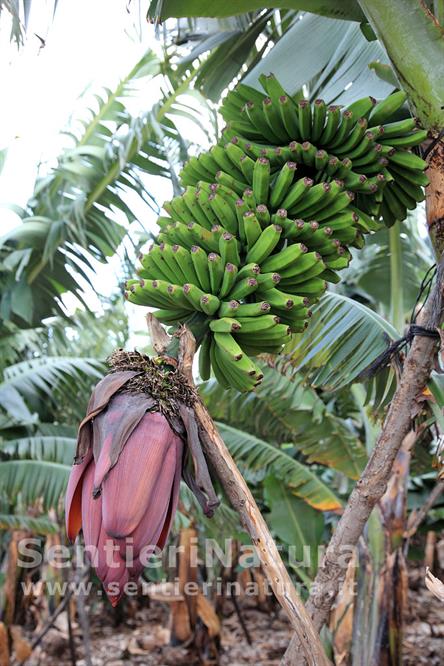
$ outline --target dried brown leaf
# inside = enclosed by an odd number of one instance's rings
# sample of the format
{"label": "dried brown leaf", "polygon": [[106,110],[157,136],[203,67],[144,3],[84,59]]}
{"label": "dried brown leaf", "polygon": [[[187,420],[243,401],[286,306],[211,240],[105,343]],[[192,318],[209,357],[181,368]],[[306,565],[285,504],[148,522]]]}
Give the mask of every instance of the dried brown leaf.
{"label": "dried brown leaf", "polygon": [[442,581],[441,581],[431,573],[429,568],[427,566],[426,570],[425,583],[430,592],[442,602],[444,602],[444,585]]}

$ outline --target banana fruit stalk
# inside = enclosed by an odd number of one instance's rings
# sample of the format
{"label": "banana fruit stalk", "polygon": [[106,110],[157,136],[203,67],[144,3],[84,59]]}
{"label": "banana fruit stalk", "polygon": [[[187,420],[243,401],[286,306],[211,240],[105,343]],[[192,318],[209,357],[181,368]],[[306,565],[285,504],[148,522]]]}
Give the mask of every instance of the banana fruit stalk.
{"label": "banana fruit stalk", "polygon": [[125,296],[132,303],[157,308],[154,314],[164,324],[189,324],[200,343],[199,367],[203,380],[213,373],[222,387],[251,392],[263,378],[254,357],[262,353],[279,353],[294,334],[304,330],[311,315],[310,307],[319,300],[329,283],[341,280],[337,272],[347,267],[352,257],[348,247],[362,248],[365,234],[400,220],[424,198],[423,188],[427,183],[424,161],[410,150],[426,139],[426,133],[416,128],[414,119],[399,120],[399,110],[405,101],[405,94],[399,91],[379,102],[368,96],[344,109],[321,101],[292,100],[272,75],[260,78],[265,94],[242,84],[226,96],[221,112],[227,122],[221,144],[187,162],[180,176],[185,192],[163,205],[167,214],[159,217],[160,234],[141,261],[137,279],[127,281]]}

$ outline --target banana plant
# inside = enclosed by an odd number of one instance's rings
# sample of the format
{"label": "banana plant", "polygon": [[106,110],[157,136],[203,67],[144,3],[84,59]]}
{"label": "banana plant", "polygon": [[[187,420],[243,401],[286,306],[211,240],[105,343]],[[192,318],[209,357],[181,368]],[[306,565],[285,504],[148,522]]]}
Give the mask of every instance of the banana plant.
{"label": "banana plant", "polygon": [[[37,180],[34,193],[24,210],[19,211],[23,222],[0,240],[0,280],[1,288],[0,317],[23,328],[37,326],[44,317],[64,313],[62,297],[65,292],[73,293],[86,306],[81,293],[93,285],[96,262],[104,263],[118,251],[131,225],[137,217],[128,201],[128,192],[134,192],[145,205],[158,212],[158,205],[150,189],[148,176],[168,178],[175,184],[175,166],[186,158],[188,145],[175,122],[184,116],[204,128],[186,97],[187,92],[205,106],[202,98],[190,90],[190,83],[196,72],[172,67],[169,60],[162,62],[149,50],[113,90],[106,88],[96,94],[94,102],[80,124],[81,130],[69,133],[72,145],[59,156],[56,167]],[[161,86],[164,90],[159,101],[150,108],[135,116],[127,109],[131,98],[147,84]],[[132,243],[136,246],[136,223],[132,227]],[[145,239],[150,232],[142,228]]]}

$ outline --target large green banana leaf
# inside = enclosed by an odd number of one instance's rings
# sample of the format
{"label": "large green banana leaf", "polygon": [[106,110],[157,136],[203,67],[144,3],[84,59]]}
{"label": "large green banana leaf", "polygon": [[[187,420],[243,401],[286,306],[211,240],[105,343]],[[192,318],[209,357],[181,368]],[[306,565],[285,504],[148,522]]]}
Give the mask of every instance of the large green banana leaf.
{"label": "large green banana leaf", "polygon": [[357,479],[366,462],[365,448],[351,422],[343,420],[330,412],[314,390],[304,385],[303,373],[296,375],[289,366],[287,374],[282,374],[278,369],[263,367],[264,379],[261,385],[252,394],[242,395],[234,390],[226,391],[222,401],[220,397],[220,389],[215,381],[201,386],[201,391],[207,405],[214,418],[247,431],[268,442],[287,445],[287,452],[300,452],[307,457],[307,463],[316,462],[337,470],[353,479]]}
{"label": "large green banana leaf", "polygon": [[271,530],[282,541],[289,547],[289,565],[304,577],[304,573],[311,578],[316,574],[318,562],[318,549],[322,540],[324,525],[324,518],[321,512],[315,510],[305,502],[298,498],[281,483],[279,479],[273,476],[269,476],[264,481],[264,499],[271,511],[264,515]]}
{"label": "large green banana leaf", "polygon": [[365,18],[356,0],[272,0],[268,2],[261,0],[213,0],[209,2],[205,0],[156,0],[152,0],[149,7],[148,16],[155,20],[163,20],[173,17],[224,17],[268,8],[302,10],[333,18],[338,18],[355,21],[363,21]]}
{"label": "large green banana leaf", "polygon": [[273,474],[283,482],[294,495],[302,499],[316,509],[325,511],[329,510],[334,511],[341,508],[342,503],[332,490],[313,472],[305,465],[294,459],[282,449],[266,442],[250,434],[223,423],[217,423],[220,433],[238,465],[253,470],[259,471],[263,474]]}
{"label": "large green banana leaf", "polygon": [[260,87],[258,81],[260,74],[273,72],[285,88],[290,94],[294,94],[306,84],[309,95],[312,99],[319,97],[330,103],[347,104],[356,99],[370,95],[379,98],[384,97],[393,90],[393,85],[381,80],[368,65],[375,60],[385,63],[389,61],[379,42],[366,40],[358,24],[308,14],[303,16],[290,27],[273,47],[244,78],[244,82],[255,87]]}
{"label": "large green banana leaf", "polygon": [[0,487],[3,495],[12,504],[17,504],[25,509],[41,499],[43,511],[47,511],[51,508],[57,508],[66,486],[71,466],[53,462],[33,460],[12,460],[0,462]]}
{"label": "large green banana leaf", "polygon": [[308,377],[312,386],[317,386],[329,390],[336,390],[345,386],[356,380],[360,375],[386,348],[388,343],[398,338],[399,334],[389,322],[366,306],[341,294],[328,291],[315,308],[309,325],[303,334],[294,336],[294,341],[288,345],[284,359],[291,361],[295,372],[304,372]]}

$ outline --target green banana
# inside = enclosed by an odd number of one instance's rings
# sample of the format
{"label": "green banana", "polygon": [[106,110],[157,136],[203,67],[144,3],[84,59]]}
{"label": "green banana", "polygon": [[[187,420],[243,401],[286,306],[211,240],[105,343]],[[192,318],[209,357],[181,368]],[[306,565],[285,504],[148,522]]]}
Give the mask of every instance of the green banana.
{"label": "green banana", "polygon": [[[245,106],[246,114],[251,124],[261,136],[271,143],[277,145],[281,142],[281,139],[273,132],[268,123],[264,112],[263,101],[260,108],[253,102],[248,102]],[[248,137],[251,138],[251,132],[248,132],[250,136]],[[230,124],[233,128],[233,123]],[[244,131],[239,133],[244,134]]]}
{"label": "green banana", "polygon": [[281,95],[278,100],[277,104],[282,124],[287,134],[287,138],[301,138],[299,130],[297,110],[292,99],[286,95]]}
{"label": "green banana", "polygon": [[389,161],[397,166],[404,167],[410,170],[415,170],[424,171],[427,167],[427,162],[416,155],[412,153],[405,151],[397,151],[388,156]]}
{"label": "green banana", "polygon": [[233,190],[237,195],[241,196],[245,188],[245,182],[235,179],[233,176],[221,170],[215,173],[215,178],[216,182],[221,184]]}
{"label": "green banana", "polygon": [[219,194],[216,192],[208,196],[208,199],[210,206],[217,217],[219,223],[229,232],[233,234],[238,234],[238,223],[235,209]]}
{"label": "green banana", "polygon": [[320,138],[322,134],[324,128],[325,120],[327,112],[327,108],[325,102],[321,99],[316,99],[313,104],[312,117],[312,121],[311,140],[316,143]]}
{"label": "green banana", "polygon": [[309,167],[314,167],[315,163],[316,155],[318,151],[314,145],[307,141],[305,141],[301,144],[302,154],[302,160],[305,165]]}
{"label": "green banana", "polygon": [[315,157],[315,169],[320,172],[322,172],[327,166],[329,160],[329,156],[327,152],[325,150],[321,149],[316,152]]}
{"label": "green banana", "polygon": [[376,104],[376,99],[372,97],[365,97],[358,100],[347,106],[347,110],[353,114],[355,118],[361,118],[359,117],[367,118]]}
{"label": "green banana", "polygon": [[[218,145],[214,145],[210,150],[209,153],[216,163],[217,164],[216,169],[211,170],[211,173],[215,173],[215,171],[221,170],[232,175],[236,179],[242,181],[243,179],[243,175],[241,171],[234,165],[227,155],[223,147]],[[203,155],[208,155],[208,153],[203,153]]]}
{"label": "green banana", "polygon": [[272,315],[260,315],[253,317],[247,317],[243,318],[241,317],[236,320],[240,325],[243,333],[254,333],[272,328],[281,321],[278,316]]}
{"label": "green banana", "polygon": [[[226,263],[222,283],[218,296],[222,298],[226,297],[231,291],[236,283],[236,279],[238,271],[238,267],[231,263]],[[236,298],[234,295],[232,298]]]}
{"label": "green banana", "polygon": [[317,252],[310,252],[302,255],[298,260],[291,264],[286,268],[280,270],[281,280],[294,278],[305,274],[305,272],[310,271],[314,266],[319,265],[324,266],[321,255]]}
{"label": "green banana", "polygon": [[240,263],[240,259],[237,239],[232,234],[228,232],[224,232],[221,236],[219,242],[219,249],[220,255],[224,264],[229,263],[239,266],[241,262]]}
{"label": "green banana", "polygon": [[230,298],[237,300],[242,300],[254,292],[255,292],[258,286],[258,281],[254,278],[244,278],[236,283],[229,294]]}
{"label": "green banana", "polygon": [[224,333],[214,332],[213,336],[215,344],[219,347],[234,361],[240,360],[243,356],[242,350],[232,335],[228,333]]}
{"label": "green banana", "polygon": [[302,100],[298,101],[298,120],[299,130],[301,137],[304,141],[311,139],[312,125],[312,119],[311,106],[308,100]]}
{"label": "green banana", "polygon": [[263,101],[262,105],[263,113],[269,128],[278,138],[278,143],[281,143],[287,139],[287,133],[285,127],[281,119],[278,103],[274,104],[270,97],[266,97]]}
{"label": "green banana", "polygon": [[[172,246],[166,243],[162,243],[159,245],[159,249],[162,255],[162,258],[173,276],[172,283],[175,284],[182,284],[187,281],[186,277],[180,265],[176,261]],[[184,252],[188,251],[184,248],[183,248]]]}
{"label": "green banana", "polygon": [[[260,346],[264,342],[268,343],[269,342],[279,341],[279,339],[284,338],[289,335],[288,325],[279,323],[281,324],[275,324],[272,328],[260,329],[255,331],[254,343]],[[245,333],[241,330],[236,333],[236,338],[240,343],[243,341],[248,343],[251,339],[251,333]]]}
{"label": "green banana", "polygon": [[263,292],[264,291],[269,289],[274,288],[280,283],[281,277],[279,273],[273,272],[271,273],[262,273],[256,277],[257,284]]}
{"label": "green banana", "polygon": [[172,324],[178,321],[184,323],[188,320],[186,319],[191,316],[189,310],[168,308],[159,309],[153,312],[153,315],[160,321],[165,324]]}
{"label": "green banana", "polygon": [[177,274],[167,263],[162,253],[160,246],[153,246],[149,249],[149,257],[158,269],[157,276],[161,275],[161,280],[164,275],[166,280],[173,283],[177,282]]}
{"label": "green banana", "polygon": [[305,271],[291,277],[287,278],[281,278],[280,289],[290,291],[289,287],[291,287],[313,277],[316,277],[320,275],[325,271],[326,267],[323,261],[319,260],[310,268]]}
{"label": "green banana", "polygon": [[218,313],[219,317],[222,318],[224,317],[233,318],[233,315],[238,313],[240,306],[239,301],[232,300],[228,302],[221,302],[221,304]]}
{"label": "green banana", "polygon": [[194,284],[187,283],[183,285],[183,292],[186,298],[192,306],[195,309],[202,312],[204,311],[201,302],[201,298],[206,295],[201,289]]}
{"label": "green banana", "polygon": [[264,229],[255,243],[248,251],[246,258],[246,263],[256,263],[260,264],[269,256],[276,246],[280,239],[282,231],[282,227],[273,224]]}
{"label": "green banana", "polygon": [[261,226],[261,228],[264,228],[270,224],[270,214],[268,208],[263,204],[259,204],[256,208],[256,216]]}
{"label": "green banana", "polygon": [[[274,308],[286,310],[290,310],[295,307],[303,307],[305,303],[303,298],[291,295],[281,291],[275,288],[275,289],[266,290],[264,294],[267,298],[267,302]],[[258,291],[258,296],[259,298],[262,292]]]}
{"label": "green banana", "polygon": [[219,246],[218,240],[211,230],[210,232],[199,225],[194,223],[189,223],[185,228],[189,233],[189,250],[194,245],[199,245],[208,252],[218,251]]}
{"label": "green banana", "polygon": [[413,184],[421,187],[425,187],[429,184],[429,180],[425,173],[421,170],[411,168],[395,164],[396,163],[391,162],[389,166],[389,171],[395,175],[395,179],[398,175]]}
{"label": "green banana", "polygon": [[284,209],[291,210],[296,204],[307,192],[313,185],[313,180],[307,177],[297,180],[293,185],[292,185],[280,206]]}
{"label": "green banana", "polygon": [[319,223],[330,217],[334,214],[341,212],[345,208],[347,208],[354,199],[354,192],[345,191],[345,192],[340,193],[332,203],[321,211],[316,214],[316,218]]}
{"label": "green banana", "polygon": [[254,165],[252,186],[254,197],[258,203],[266,204],[268,200],[268,196],[270,180],[270,163],[268,159],[264,158],[258,158]]}
{"label": "green banana", "polygon": [[[407,118],[407,119],[383,125],[384,130],[383,135],[383,139],[388,139],[394,137],[399,137],[404,135],[416,129],[416,120],[412,118]],[[372,131],[376,128],[370,127],[370,131]]]}
{"label": "green banana", "polygon": [[396,91],[376,104],[370,113],[369,120],[373,125],[381,125],[388,121],[405,102],[407,98],[407,94],[403,91]]}
{"label": "green banana", "polygon": [[324,128],[320,137],[319,138],[318,143],[322,145],[326,145],[332,140],[335,135],[339,125],[341,118],[341,112],[339,106],[332,105],[328,107],[326,117],[326,122]]}
{"label": "green banana", "polygon": [[354,117],[352,112],[348,110],[344,110],[342,113],[342,120],[339,128],[336,135],[333,139],[327,146],[328,149],[331,150],[341,145],[345,140],[351,131],[354,124]]}
{"label": "green banana", "polygon": [[171,254],[177,270],[183,277],[183,282],[196,282],[197,276],[191,259],[191,255],[189,251],[178,244],[174,244],[171,248]]}
{"label": "green banana", "polygon": [[238,320],[231,318],[223,317],[225,318],[216,319],[212,320],[209,325],[211,331],[215,332],[224,333],[233,333],[239,331],[242,327]]}
{"label": "green banana", "polygon": [[297,167],[296,162],[286,162],[277,175],[272,188],[270,198],[270,206],[274,208],[278,208],[285,197],[293,181]]}
{"label": "green banana", "polygon": [[[198,193],[197,188],[193,187],[187,187],[182,197],[185,204],[189,211],[189,216],[195,221],[203,227],[210,231],[211,225],[206,215],[199,204],[197,200]],[[188,218],[187,222],[191,221]]]}
{"label": "green banana", "polygon": [[216,354],[217,346],[212,336],[211,340],[210,351],[210,357],[211,365],[213,369],[216,379],[221,387],[227,390],[233,387],[232,383],[228,379],[225,372],[219,364],[218,356],[217,358]]}
{"label": "green banana", "polygon": [[208,257],[205,251],[200,247],[194,244],[191,248],[191,258],[195,273],[197,277],[197,280],[188,280],[186,281],[199,285],[204,292],[208,292],[212,291],[210,280],[208,265]]}
{"label": "green banana", "polygon": [[319,205],[327,196],[330,190],[330,183],[320,183],[315,185],[293,206],[289,207],[290,214],[299,216],[300,218],[313,217],[315,211],[320,207]]}
{"label": "green banana", "polygon": [[246,277],[253,277],[257,278],[261,271],[261,269],[259,265],[255,263],[251,263],[249,264],[245,264],[239,271],[237,275],[237,280],[242,279]]}
{"label": "green banana", "polygon": [[423,143],[427,139],[428,135],[428,131],[424,130],[419,130],[413,133],[396,138],[392,137],[390,140],[390,145],[395,148],[409,148],[417,146]]}
{"label": "green banana", "polygon": [[297,293],[301,296],[316,296],[324,292],[327,287],[327,283],[319,277],[314,277],[304,282],[299,283],[297,287]]}
{"label": "green banana", "polygon": [[208,256],[208,270],[210,281],[210,291],[215,294],[218,294],[221,286],[224,274],[224,264],[219,254],[211,252]]}
{"label": "green banana", "polygon": [[[271,307],[270,303],[266,301],[260,301],[260,302],[244,304],[238,304],[236,311],[236,317],[239,318],[250,317],[254,317],[266,314],[270,311]],[[267,295],[268,295],[269,291],[266,291]]]}
{"label": "green banana", "polygon": [[297,262],[307,250],[305,246],[299,243],[299,244],[290,245],[275,255],[268,256],[268,258],[261,262],[261,271],[268,273],[276,271],[282,273],[287,268]]}
{"label": "green banana", "polygon": [[257,204],[257,202],[254,196],[253,191],[251,188],[246,188],[243,192],[242,197],[249,209],[255,209]]}
{"label": "green banana", "polygon": [[200,300],[200,304],[202,311],[209,315],[214,315],[220,306],[220,301],[215,295],[211,294],[204,294]]}
{"label": "green banana", "polygon": [[346,141],[335,151],[338,156],[344,155],[357,148],[360,144],[366,132],[368,124],[367,120],[364,118],[359,118],[356,123],[354,127]]}

